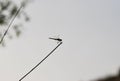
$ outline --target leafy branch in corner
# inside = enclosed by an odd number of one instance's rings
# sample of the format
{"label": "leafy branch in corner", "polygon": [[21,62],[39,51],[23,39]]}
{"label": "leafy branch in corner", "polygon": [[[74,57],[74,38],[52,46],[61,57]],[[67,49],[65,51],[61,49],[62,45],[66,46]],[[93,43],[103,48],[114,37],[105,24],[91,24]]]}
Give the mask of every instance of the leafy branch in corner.
{"label": "leafy branch in corner", "polygon": [[[18,4],[10,0],[2,0],[4,1],[0,1],[0,39],[1,39],[4,33],[7,28],[7,27],[17,11],[20,6],[21,5],[16,5]],[[6,37],[8,39],[12,39],[14,37],[19,37],[21,35],[22,31],[22,27],[24,22],[28,22],[30,19],[28,15],[23,9],[25,9],[29,1],[30,0],[25,0],[21,2],[21,4],[23,8],[21,12],[20,12],[16,18],[16,21],[18,22],[13,23],[11,26],[11,27],[10,31],[7,32]],[[1,45],[4,46],[5,46],[5,39],[4,39]]]}

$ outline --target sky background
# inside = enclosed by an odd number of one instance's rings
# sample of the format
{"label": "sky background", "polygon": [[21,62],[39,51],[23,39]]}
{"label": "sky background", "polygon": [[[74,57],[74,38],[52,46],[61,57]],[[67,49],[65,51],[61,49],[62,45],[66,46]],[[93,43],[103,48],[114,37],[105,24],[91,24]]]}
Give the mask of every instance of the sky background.
{"label": "sky background", "polygon": [[3,48],[0,48],[0,81],[17,81],[33,67],[47,55],[56,45],[57,47],[57,42],[51,40],[47,38],[54,37],[60,35],[59,37],[63,39],[63,44],[45,61],[29,75],[21,81],[87,81],[106,76],[112,74],[116,74],[120,66],[120,0],[36,0],[29,4],[25,11],[26,11],[31,18],[30,22],[24,24],[23,32],[21,36],[12,40],[7,41],[7,46]]}

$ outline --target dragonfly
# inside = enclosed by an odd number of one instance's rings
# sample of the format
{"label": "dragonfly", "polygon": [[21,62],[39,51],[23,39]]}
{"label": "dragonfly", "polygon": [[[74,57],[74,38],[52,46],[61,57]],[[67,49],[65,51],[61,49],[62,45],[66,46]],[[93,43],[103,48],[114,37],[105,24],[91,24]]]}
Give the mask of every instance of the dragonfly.
{"label": "dragonfly", "polygon": [[55,40],[59,42],[62,42],[62,39],[58,38],[54,38],[50,37],[49,39]]}

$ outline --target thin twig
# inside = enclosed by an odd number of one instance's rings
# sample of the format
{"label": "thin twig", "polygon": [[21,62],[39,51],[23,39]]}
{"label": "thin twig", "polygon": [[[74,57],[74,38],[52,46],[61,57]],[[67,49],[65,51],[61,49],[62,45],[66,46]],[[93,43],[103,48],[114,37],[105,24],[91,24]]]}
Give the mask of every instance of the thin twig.
{"label": "thin twig", "polygon": [[7,28],[2,37],[1,36],[0,45],[3,41],[3,40],[7,33],[10,27],[17,16],[21,9],[22,9],[23,5],[21,5],[19,9],[17,11],[14,16],[11,20]]}
{"label": "thin twig", "polygon": [[27,73],[18,81],[21,81],[29,74],[42,63],[45,59],[53,53],[62,43],[63,42],[60,42],[48,55],[44,58],[35,66]]}

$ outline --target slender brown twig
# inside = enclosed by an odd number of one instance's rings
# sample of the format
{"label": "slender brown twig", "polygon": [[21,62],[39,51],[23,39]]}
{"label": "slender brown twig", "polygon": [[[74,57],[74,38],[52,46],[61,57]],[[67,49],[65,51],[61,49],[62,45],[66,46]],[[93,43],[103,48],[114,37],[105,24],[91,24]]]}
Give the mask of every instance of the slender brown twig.
{"label": "slender brown twig", "polygon": [[60,42],[49,54],[45,57],[35,66],[27,73],[18,81],[21,81],[29,74],[36,68],[48,57],[62,44],[62,42]]}

